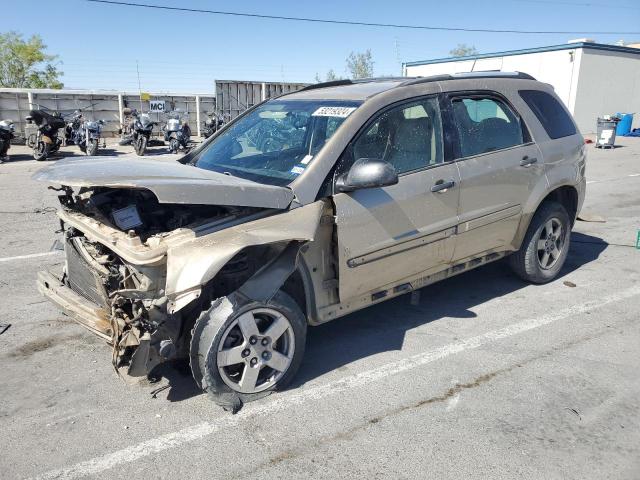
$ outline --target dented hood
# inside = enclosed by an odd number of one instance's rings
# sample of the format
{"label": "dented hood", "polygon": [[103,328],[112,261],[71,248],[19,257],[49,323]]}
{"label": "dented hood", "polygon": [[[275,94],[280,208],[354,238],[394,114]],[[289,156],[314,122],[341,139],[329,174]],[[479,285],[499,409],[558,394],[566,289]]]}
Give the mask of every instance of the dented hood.
{"label": "dented hood", "polygon": [[295,196],[290,188],[267,185],[179,163],[130,157],[107,158],[103,157],[87,157],[83,159],[63,159],[36,172],[32,179],[53,184],[80,187],[144,188],[153,192],[161,203],[241,206],[286,209]]}

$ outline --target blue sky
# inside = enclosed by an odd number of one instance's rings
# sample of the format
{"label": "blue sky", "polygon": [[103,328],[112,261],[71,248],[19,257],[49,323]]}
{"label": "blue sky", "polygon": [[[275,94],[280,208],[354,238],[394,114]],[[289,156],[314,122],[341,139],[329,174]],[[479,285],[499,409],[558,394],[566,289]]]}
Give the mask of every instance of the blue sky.
{"label": "blue sky", "polygon": [[[558,44],[587,35],[527,35],[413,30],[303,23],[164,11],[89,3],[79,0],[59,0],[53,9],[51,3],[35,0],[19,0],[3,11],[0,31],[13,30],[29,35],[36,33],[42,36],[50,51],[61,56],[65,87],[137,91],[136,59],[139,64],[142,91],[213,92],[213,79],[312,82],[317,71],[322,78],[329,68],[346,77],[345,59],[350,52],[371,49],[375,63],[374,73],[380,76],[400,73],[400,62],[444,57],[459,43],[474,45],[481,53]],[[426,0],[364,1],[268,1],[221,2],[210,0],[140,0],[144,3],[278,15],[437,26],[527,30],[640,31],[640,2],[633,0],[610,2],[603,0],[460,0],[447,2]],[[640,40],[640,35],[589,35],[601,43]]]}

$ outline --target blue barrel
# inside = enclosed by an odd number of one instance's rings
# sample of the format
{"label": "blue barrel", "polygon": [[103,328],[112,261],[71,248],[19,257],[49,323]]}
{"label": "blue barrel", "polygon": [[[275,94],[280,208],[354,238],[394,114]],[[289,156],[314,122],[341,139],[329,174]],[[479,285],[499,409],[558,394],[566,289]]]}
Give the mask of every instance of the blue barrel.
{"label": "blue barrel", "polygon": [[616,129],[616,136],[622,136],[628,134],[631,130],[633,119],[633,114],[622,114],[620,113],[616,115],[622,119],[618,123]]}

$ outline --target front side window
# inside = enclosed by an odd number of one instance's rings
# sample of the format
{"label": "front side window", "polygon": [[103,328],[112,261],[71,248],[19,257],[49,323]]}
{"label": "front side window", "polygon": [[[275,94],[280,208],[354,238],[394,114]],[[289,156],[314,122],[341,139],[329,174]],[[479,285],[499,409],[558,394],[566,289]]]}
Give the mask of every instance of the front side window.
{"label": "front side window", "polygon": [[429,98],[396,107],[391,109],[384,113],[366,129],[362,135],[354,142],[352,150],[353,161],[362,158],[374,158],[387,161],[394,166],[398,174],[405,173],[443,162],[442,131],[438,101],[434,98]]}
{"label": "front side window", "polygon": [[274,100],[260,106],[234,123],[200,151],[190,162],[197,167],[272,185],[287,185],[306,169],[320,150],[345,120],[361,103],[356,101],[316,100]]}
{"label": "front side window", "polygon": [[548,135],[552,139],[556,139],[576,134],[576,127],[570,116],[558,100],[548,93],[543,91],[533,90],[520,90],[520,95],[539,120]]}
{"label": "front side window", "polygon": [[455,98],[452,103],[454,116],[459,138],[461,156],[466,157],[485,153],[523,144],[523,131],[520,120],[506,104],[494,98],[474,97],[467,98]]}

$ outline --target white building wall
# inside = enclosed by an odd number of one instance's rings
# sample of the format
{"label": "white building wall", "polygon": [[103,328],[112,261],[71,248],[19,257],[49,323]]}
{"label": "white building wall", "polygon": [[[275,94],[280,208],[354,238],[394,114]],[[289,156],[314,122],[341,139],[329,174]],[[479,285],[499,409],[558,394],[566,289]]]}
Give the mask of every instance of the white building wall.
{"label": "white building wall", "polygon": [[582,49],[552,51],[472,60],[457,61],[413,66],[406,66],[405,72],[407,76],[427,76],[432,75],[494,70],[505,71],[517,71],[529,74],[538,80],[553,85],[556,92],[569,109],[573,112],[578,75],[582,53]]}
{"label": "white building wall", "polygon": [[635,113],[634,118],[633,128],[640,128],[640,56],[621,52],[613,52],[588,49],[584,49],[581,64],[575,106],[573,113],[580,130],[584,133],[594,132],[596,128],[596,120],[598,116],[617,113]]}

